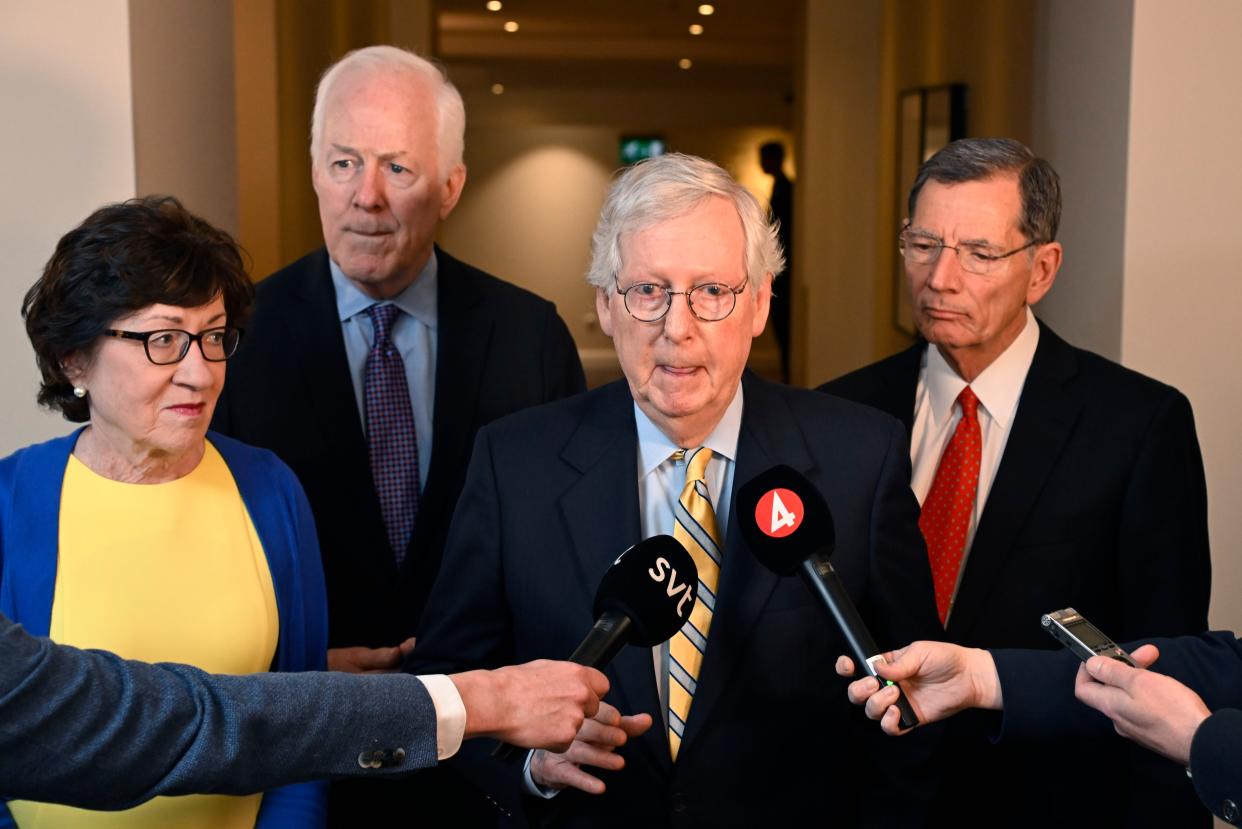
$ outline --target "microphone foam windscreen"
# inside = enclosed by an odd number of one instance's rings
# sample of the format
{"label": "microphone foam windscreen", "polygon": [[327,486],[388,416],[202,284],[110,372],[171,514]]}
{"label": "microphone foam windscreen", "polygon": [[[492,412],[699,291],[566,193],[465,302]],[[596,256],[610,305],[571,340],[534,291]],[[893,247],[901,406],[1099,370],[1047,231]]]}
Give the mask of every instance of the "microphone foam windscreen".
{"label": "microphone foam windscreen", "polygon": [[629,617],[633,625],[629,641],[634,645],[652,647],[669,639],[688,619],[697,597],[698,575],[693,559],[680,542],[668,535],[657,535],[642,541],[623,552],[604,576],[597,591],[594,609],[597,618],[607,611],[618,611]]}
{"label": "microphone foam windscreen", "polygon": [[835,546],[835,528],[830,509],[815,485],[797,470],[782,464],[767,470],[737,489],[733,516],[740,524],[742,533],[760,563],[779,575],[792,575],[804,559],[817,552],[830,556]]}

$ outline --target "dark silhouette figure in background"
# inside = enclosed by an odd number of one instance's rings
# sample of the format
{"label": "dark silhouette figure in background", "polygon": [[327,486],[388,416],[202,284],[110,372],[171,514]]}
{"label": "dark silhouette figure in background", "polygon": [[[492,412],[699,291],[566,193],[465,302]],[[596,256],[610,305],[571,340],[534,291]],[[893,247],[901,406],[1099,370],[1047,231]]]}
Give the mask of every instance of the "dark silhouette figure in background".
{"label": "dark silhouette figure in background", "polygon": [[785,148],[781,142],[767,142],[760,147],[760,165],[765,173],[773,177],[773,185],[769,201],[771,217],[777,222],[781,246],[785,254],[786,268],[773,279],[770,312],[770,320],[780,351],[782,381],[788,383],[790,379],[790,303],[792,291],[793,254],[792,240],[793,218],[793,184],[783,171]]}

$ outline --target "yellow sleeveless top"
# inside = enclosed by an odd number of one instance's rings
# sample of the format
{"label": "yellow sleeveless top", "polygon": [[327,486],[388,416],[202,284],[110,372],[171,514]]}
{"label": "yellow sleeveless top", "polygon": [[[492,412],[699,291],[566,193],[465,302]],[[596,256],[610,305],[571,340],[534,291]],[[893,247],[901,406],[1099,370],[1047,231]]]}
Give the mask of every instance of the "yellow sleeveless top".
{"label": "yellow sleeveless top", "polygon": [[[275,654],[279,629],[275,593],[264,552],[231,473],[216,449],[207,442],[205,456],[195,471],[175,481],[153,485],[123,483],[100,477],[71,455],[63,483],[59,530],[59,553],[49,633],[52,640],[82,648],[103,648],[130,659],[187,663],[213,673],[240,674],[268,671]],[[125,827],[129,829],[252,829],[262,798],[258,794],[246,797],[214,796],[159,797],[126,812],[100,812],[18,800],[7,804],[21,829]]]}

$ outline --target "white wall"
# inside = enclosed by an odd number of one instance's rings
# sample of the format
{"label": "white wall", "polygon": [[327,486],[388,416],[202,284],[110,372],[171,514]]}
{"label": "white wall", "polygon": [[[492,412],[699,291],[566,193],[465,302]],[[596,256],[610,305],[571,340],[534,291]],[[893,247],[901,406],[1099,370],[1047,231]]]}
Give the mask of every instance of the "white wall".
{"label": "white wall", "polygon": [[1242,98],[1236,84],[1242,73],[1242,4],[1234,0],[1183,0],[1175,5],[1158,0],[1135,0],[1129,131],[1129,160],[1126,187],[1125,282],[1123,302],[1121,353],[1123,363],[1179,387],[1193,403],[1207,472],[1214,575],[1212,624],[1242,631],[1242,441],[1237,424],[1242,407],[1242,375],[1238,368],[1238,309],[1242,301],[1242,261],[1238,254],[1238,205],[1242,187],[1242,167],[1237,160],[1242,149]]}
{"label": "white wall", "polygon": [[0,0],[0,101],[4,102],[6,125],[0,132],[0,158],[5,159],[5,197],[0,200],[0,246],[6,262],[0,278],[0,389],[4,390],[4,414],[0,421],[0,456],[23,445],[69,431],[69,423],[35,407],[38,375],[20,315],[21,299],[40,274],[59,237],[103,203],[133,197],[135,188],[127,0],[93,0],[87,3],[70,0]]}

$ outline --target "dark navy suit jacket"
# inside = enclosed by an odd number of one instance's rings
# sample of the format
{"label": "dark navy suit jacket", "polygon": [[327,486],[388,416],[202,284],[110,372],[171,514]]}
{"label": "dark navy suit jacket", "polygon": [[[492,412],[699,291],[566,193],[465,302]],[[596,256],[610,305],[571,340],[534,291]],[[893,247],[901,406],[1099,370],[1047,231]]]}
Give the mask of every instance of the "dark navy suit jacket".
{"label": "dark navy suit jacket", "polygon": [[[716,610],[696,695],[677,762],[671,761],[650,649],[626,647],[607,670],[612,686],[608,699],[624,713],[650,712],[656,726],[620,750],[627,767],[618,773],[600,772],[608,790],[599,798],[568,790],[548,802],[519,797],[520,767],[506,768],[472,751],[462,760],[509,812],[525,807],[535,822],[567,826],[796,826],[819,820],[890,823],[905,808],[920,816],[922,778],[911,770],[923,745],[876,745],[878,729],[855,718],[832,664],[848,648],[830,618],[800,580],[779,578],[762,567],[747,548],[734,518],[727,529]],[[428,606],[411,666],[420,671],[487,667],[539,658],[565,658],[591,627],[595,589],[618,553],[642,538],[638,493],[638,452],[632,398],[624,380],[593,391],[506,418],[481,430],[446,549],[444,566]],[[830,505],[836,526],[835,566],[882,647],[893,647],[937,630],[932,589],[911,491],[905,435],[895,420],[853,404],[747,376],[734,479],[736,488],[775,464],[790,464],[813,480]]]}
{"label": "dark navy suit jacket", "polygon": [[[1161,656],[1151,669],[1172,676],[1198,693],[1213,713],[1198,729],[1191,746],[1190,767],[1193,772],[1193,784],[1203,804],[1217,815],[1237,824],[1242,806],[1242,709],[1242,644],[1232,632],[1214,632],[1198,636],[1148,640],[1159,648]],[[1112,735],[1113,727],[1107,718],[1076,700],[1072,692],[1079,661],[1067,652],[1035,653],[1027,651],[997,650],[993,653],[1001,683],[1005,709],[999,738],[1016,741],[1052,741],[1066,749],[1085,734]],[[1150,801],[1141,797],[1132,805],[1143,809]],[[1132,651],[1140,642],[1123,646]]]}
{"label": "dark navy suit jacket", "polygon": [[[439,568],[447,529],[462,486],[476,430],[499,416],[583,390],[584,378],[574,342],[552,303],[459,261],[438,248],[437,345],[431,461],[415,527],[400,570],[391,552],[369,466],[366,438],[349,371],[327,252],[320,248],[258,284],[256,309],[238,353],[229,363],[225,387],[213,422],[214,428],[250,444],[270,449],[295,471],[307,494],[317,527],[327,589],[330,647],[393,646],[412,636]],[[412,801],[419,802],[422,818],[431,823],[480,819],[491,810],[482,799],[462,790],[458,782],[439,771],[389,785],[346,783],[333,786],[329,822],[348,827],[387,819]]]}

